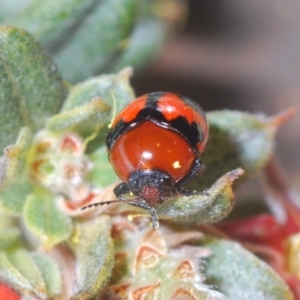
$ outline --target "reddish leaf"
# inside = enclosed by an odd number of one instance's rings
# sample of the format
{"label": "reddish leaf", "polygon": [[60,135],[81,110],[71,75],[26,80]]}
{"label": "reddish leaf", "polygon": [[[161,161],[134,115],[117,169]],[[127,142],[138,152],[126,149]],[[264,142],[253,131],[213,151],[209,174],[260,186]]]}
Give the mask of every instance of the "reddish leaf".
{"label": "reddish leaf", "polygon": [[0,283],[0,299],[7,300],[21,300],[20,294],[19,296],[13,289],[2,283]]}

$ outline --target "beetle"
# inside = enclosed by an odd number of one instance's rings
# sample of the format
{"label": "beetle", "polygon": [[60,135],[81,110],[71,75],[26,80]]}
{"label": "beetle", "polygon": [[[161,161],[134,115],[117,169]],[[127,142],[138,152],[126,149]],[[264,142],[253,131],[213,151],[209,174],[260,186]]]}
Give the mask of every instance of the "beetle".
{"label": "beetle", "polygon": [[205,148],[209,134],[209,129],[205,114],[200,106],[189,98],[177,94],[166,92],[155,92],[141,96],[124,108],[114,120],[106,139],[108,158],[117,175],[123,181],[113,190],[118,200],[109,201],[91,204],[83,208],[116,202],[124,201],[135,206],[148,210],[151,216],[154,230],[159,227],[158,217],[153,205],[161,204],[175,193],[180,194],[190,194],[182,187],[198,175],[203,166],[200,157]]}

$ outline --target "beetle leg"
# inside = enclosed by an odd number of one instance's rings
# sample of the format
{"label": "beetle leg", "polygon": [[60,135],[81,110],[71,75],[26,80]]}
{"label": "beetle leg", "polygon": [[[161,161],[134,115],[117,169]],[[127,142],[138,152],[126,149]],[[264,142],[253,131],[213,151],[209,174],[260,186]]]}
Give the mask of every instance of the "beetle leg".
{"label": "beetle leg", "polygon": [[151,217],[153,228],[154,230],[155,228],[155,230],[159,228],[159,223],[157,214],[154,208],[152,207],[150,207],[149,210]]}
{"label": "beetle leg", "polygon": [[174,188],[181,193],[182,189],[181,187],[188,183],[198,175],[200,171],[204,172],[205,170],[205,165],[203,165],[201,160],[198,158],[196,158],[193,164],[189,173],[175,184]]}
{"label": "beetle leg", "polygon": [[159,228],[159,223],[157,214],[154,208],[142,200],[134,200],[132,201],[127,201],[127,203],[128,203],[135,206],[142,208],[149,211],[151,217],[153,228],[155,230]]}
{"label": "beetle leg", "polygon": [[113,191],[117,198],[121,200],[126,200],[127,202],[127,198],[123,196],[128,193],[130,192],[129,188],[127,184],[123,182],[124,183],[122,183],[115,187]]}
{"label": "beetle leg", "polygon": [[137,199],[129,199],[124,196],[126,194],[130,192],[130,190],[127,184],[123,182],[114,188],[114,192],[117,198],[121,200],[125,201],[129,204],[142,208],[149,211],[151,218],[153,226],[153,229],[158,229],[159,225],[157,214],[154,208],[147,203],[143,200],[139,198]]}

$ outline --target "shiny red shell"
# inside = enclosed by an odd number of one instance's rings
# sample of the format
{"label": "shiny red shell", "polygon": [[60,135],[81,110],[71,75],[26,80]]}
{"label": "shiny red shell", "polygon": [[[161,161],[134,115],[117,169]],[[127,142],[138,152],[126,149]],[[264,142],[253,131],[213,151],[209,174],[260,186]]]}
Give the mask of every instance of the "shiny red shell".
{"label": "shiny red shell", "polygon": [[[179,116],[182,116],[187,119],[188,123],[192,124],[193,122],[197,124],[198,130],[202,132],[204,138],[197,145],[198,150],[201,154],[204,151],[207,141],[209,134],[209,129],[206,118],[205,114],[201,108],[196,103],[189,99],[185,98],[173,93],[165,93],[157,100],[157,110],[162,113],[167,121],[173,120]],[[137,116],[140,111],[144,109],[147,105],[147,100],[150,94],[146,94],[138,98],[123,109],[115,119],[112,125],[113,129],[120,120],[126,123],[132,122]]]}
{"label": "shiny red shell", "polygon": [[141,170],[154,169],[163,171],[171,175],[175,182],[182,178],[189,170],[196,156],[196,154],[186,141],[179,135],[175,132],[168,130],[157,125],[150,121],[145,121],[137,127],[123,135],[117,140],[110,153],[110,159],[111,163],[119,177],[126,183],[130,174],[137,170]]}
{"label": "shiny red shell", "polygon": [[123,109],[113,122],[111,131],[108,135],[107,140],[109,159],[115,171],[122,181],[127,182],[131,174],[138,170],[157,170],[162,171],[170,175],[175,183],[187,175],[190,171],[194,161],[204,151],[208,136],[208,127],[205,115],[201,108],[190,99],[171,93],[152,93],[140,97]]}

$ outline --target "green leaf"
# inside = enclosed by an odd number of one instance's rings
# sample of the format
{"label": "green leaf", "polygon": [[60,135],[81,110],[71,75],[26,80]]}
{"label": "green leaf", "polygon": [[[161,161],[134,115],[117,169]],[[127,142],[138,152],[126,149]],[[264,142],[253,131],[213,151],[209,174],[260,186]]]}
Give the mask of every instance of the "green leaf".
{"label": "green leaf", "polygon": [[210,223],[218,221],[223,218],[232,210],[234,203],[234,195],[232,189],[233,181],[243,174],[243,170],[239,169],[236,169],[224,175],[219,179],[216,182],[211,188],[201,193],[195,193],[195,195],[189,196],[181,196],[173,199],[169,199],[158,205],[155,208],[159,217],[163,219],[174,219],[185,222]]}
{"label": "green leaf", "polygon": [[13,217],[7,214],[1,210],[0,211],[0,231],[5,231],[5,229],[12,227],[14,227],[16,224],[16,219]]}
{"label": "green leaf", "polygon": [[24,250],[18,250],[8,253],[4,252],[0,252],[0,278],[4,281],[8,282],[19,292],[24,295],[32,296],[31,300],[37,297],[42,299],[46,299],[45,283],[42,278],[41,273],[38,267],[35,263],[30,254],[30,253]]}
{"label": "green leaf", "polygon": [[20,131],[17,140],[14,145],[8,146],[4,148],[4,153],[6,160],[6,177],[11,180],[15,180],[21,177],[24,173],[24,169],[26,162],[26,153],[29,148],[32,141],[32,134],[31,130],[27,127],[23,127]]}
{"label": "green leaf", "polygon": [[17,181],[6,181],[4,185],[1,187],[0,194],[0,206],[2,210],[10,214],[15,216],[19,216],[22,214],[26,200],[27,196],[32,192],[32,188],[31,184],[27,181],[21,181],[15,180]]}
{"label": "green leaf", "polygon": [[209,239],[204,242],[203,246],[210,249],[212,252],[211,256],[208,258],[205,265],[206,267],[205,273],[210,283],[216,285],[220,291],[231,299],[240,300],[246,300],[250,299],[261,300],[293,300],[294,298],[286,283],[282,279],[272,268],[248,251],[243,248],[237,243],[224,240],[213,240]]}
{"label": "green leaf", "polygon": [[0,250],[11,247],[12,246],[17,244],[20,240],[20,232],[19,228],[15,227],[12,227],[8,228],[4,229],[6,230],[0,231]]}
{"label": "green leaf", "polygon": [[[227,173],[219,179],[208,189],[202,192],[195,191],[190,196],[180,195],[178,196],[174,195],[173,198],[166,199],[160,204],[153,205],[159,219],[166,219],[183,222],[192,223],[212,223],[220,220],[227,216],[234,206],[235,198],[232,189],[232,183],[245,172],[239,168]],[[138,212],[144,214],[148,214],[145,209],[124,203],[124,204],[119,205],[114,209],[120,213],[127,212]],[[132,198],[136,198],[136,196],[129,193],[125,197],[129,199]]]}
{"label": "green leaf", "polygon": [[[61,112],[63,112],[57,116],[52,117],[55,118],[60,118],[66,113],[71,113],[71,114],[84,105],[91,102],[91,99],[95,99],[100,98],[104,102],[110,105],[111,109],[111,115],[104,114],[102,119],[94,119],[96,123],[89,117],[84,118],[82,125],[81,123],[73,129],[85,137],[91,136],[88,146],[87,152],[90,152],[98,148],[104,143],[106,134],[108,130],[108,124],[114,116],[115,112],[119,111],[125,106],[132,101],[135,97],[133,90],[130,85],[129,78],[132,73],[132,68],[125,68],[116,74],[102,75],[101,76],[92,78],[76,85],[72,88],[62,108]],[[52,122],[51,118],[48,122]]]}
{"label": "green leaf", "polygon": [[96,151],[94,152],[89,155],[89,159],[93,162],[94,167],[90,173],[88,175],[88,179],[93,185],[104,188],[118,180],[118,178],[109,162],[106,147],[101,147]]}
{"label": "green leaf", "polygon": [[135,70],[139,70],[147,64],[148,65],[158,54],[162,49],[170,32],[170,26],[164,22],[160,20],[156,19],[148,19],[146,20],[141,20],[136,24],[129,41],[127,46],[125,44],[124,50],[118,60],[114,63],[110,69],[112,71],[117,71],[127,66],[132,66]]}
{"label": "green leaf", "polygon": [[46,255],[39,253],[32,253],[32,257],[39,269],[46,287],[46,290],[47,298],[50,298],[56,295],[60,294],[62,287],[62,283],[60,271],[58,264],[51,258],[47,255]]}
{"label": "green leaf", "polygon": [[48,299],[60,293],[62,285],[59,267],[56,262],[47,255],[38,253],[31,253],[23,249],[19,249],[15,251],[5,252],[0,252],[0,280],[9,282],[11,286],[24,296],[26,295],[26,299]]}
{"label": "green leaf", "polygon": [[274,146],[274,138],[279,126],[291,116],[292,110],[284,112],[274,117],[268,117],[261,115],[254,115],[237,111],[223,110],[221,111],[213,111],[206,114],[210,129],[210,135],[205,152],[201,155],[201,159],[207,168],[204,174],[194,181],[190,186],[195,189],[206,188],[210,186],[215,180],[230,170],[239,167],[244,168],[246,176],[250,176],[263,167],[267,162],[273,152]]}
{"label": "green leaf", "polygon": [[110,277],[114,262],[114,255],[113,242],[110,233],[111,225],[110,227],[109,218],[103,216],[89,221],[78,223],[79,227],[79,235],[77,244],[73,244],[73,246],[77,260],[77,275],[79,291],[71,300],[84,300],[90,299],[100,290],[106,285]]}
{"label": "green leaf", "polygon": [[[107,74],[92,78],[85,81],[77,84],[70,91],[68,97],[67,97],[61,110],[63,112],[67,111],[85,104],[89,102],[95,98],[101,98],[105,103],[110,104],[112,108],[113,106],[115,111],[119,111],[125,106],[131,102],[135,97],[134,91],[130,85],[129,79],[132,74],[132,68],[125,68],[116,74]],[[114,103],[113,99],[114,97],[117,103]]]}
{"label": "green leaf", "polygon": [[15,140],[20,128],[25,125],[34,131],[42,127],[46,118],[59,111],[60,107],[65,96],[65,89],[59,72],[54,62],[51,58],[41,47],[30,34],[19,28],[8,26],[0,26],[0,104],[1,108],[0,129],[0,148],[6,146]]}
{"label": "green leaf", "polygon": [[35,190],[35,193],[29,196],[26,202],[24,209],[24,220],[26,225],[41,241],[46,249],[51,249],[54,245],[66,240],[70,236],[72,228],[72,224],[70,218],[66,215],[59,211],[54,200],[54,196],[48,191],[43,189]]}
{"label": "green leaf", "polygon": [[109,119],[108,118],[110,110],[110,106],[105,103],[99,99],[92,99],[89,103],[65,112],[63,112],[54,116],[47,121],[46,127],[51,131],[65,131],[67,130],[76,132],[83,135],[83,136],[87,136],[95,132],[99,124],[102,124]]}
{"label": "green leaf", "polygon": [[[80,27],[68,42],[55,57],[64,75],[69,81],[74,82],[100,72],[118,53],[121,48],[121,44],[129,35],[135,20],[138,1],[134,0],[102,0],[99,4],[85,19],[82,23]],[[73,62],[76,57],[76,63]]]}
{"label": "green leaf", "polygon": [[4,212],[0,211],[0,251],[4,250],[4,249],[12,247],[18,245],[21,241],[21,234],[20,230],[17,226],[17,222],[15,218],[10,215],[9,215]]}
{"label": "green leaf", "polygon": [[90,13],[99,2],[99,0],[63,0],[41,1],[36,0],[31,2],[25,9],[5,20],[5,23],[15,25],[23,28],[27,30],[32,34],[45,46],[52,49],[58,46],[69,33],[72,30],[82,22],[88,13]]}
{"label": "green leaf", "polygon": [[122,44],[122,54],[104,70],[117,71],[127,66],[130,66],[134,68],[135,72],[140,70],[151,63],[160,52],[167,41],[170,34],[179,24],[181,28],[186,19],[187,11],[187,3],[180,1],[160,0],[162,1],[140,1],[138,9],[138,17],[132,32],[127,42]]}

